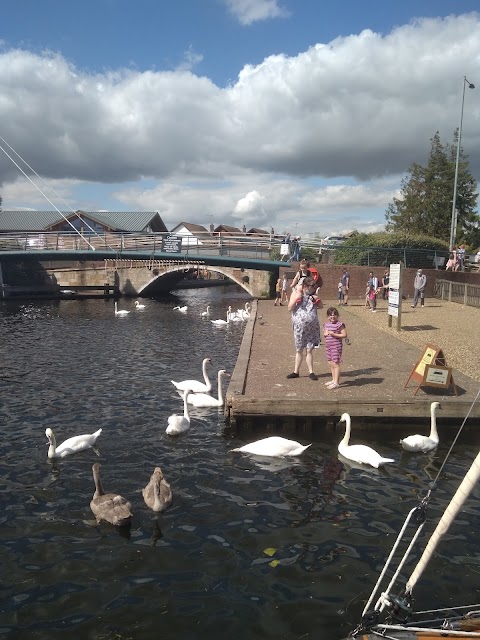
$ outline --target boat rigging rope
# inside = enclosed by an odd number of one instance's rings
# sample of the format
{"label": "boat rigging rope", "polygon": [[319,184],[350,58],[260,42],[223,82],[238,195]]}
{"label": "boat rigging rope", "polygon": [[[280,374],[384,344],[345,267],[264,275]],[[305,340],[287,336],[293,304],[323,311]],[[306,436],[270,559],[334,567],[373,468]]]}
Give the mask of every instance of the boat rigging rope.
{"label": "boat rigging rope", "polygon": [[[390,594],[401,570],[410,555],[412,548],[422,529],[426,518],[426,507],[437,482],[474,406],[480,395],[479,389],[447,453],[435,478],[429,485],[429,489],[426,495],[417,506],[410,511],[387,559],[370,597],[366,604],[362,614],[362,622],[352,634],[373,626],[378,622],[378,614],[387,607],[395,607],[408,614],[410,607],[409,600],[412,590],[427,564],[439,541],[450,525],[480,477],[480,451],[445,511],[430,539],[407,584],[403,596],[399,598],[392,598]],[[400,561],[396,570],[387,587],[379,596],[373,611],[369,609],[391,562],[402,540],[405,531],[411,520],[416,520],[418,527]]]}
{"label": "boat rigging rope", "polygon": [[[26,167],[50,189],[55,195],[88,227],[88,229],[103,241],[103,238],[89,225],[87,221],[83,218],[75,211],[68,204],[26,161],[12,146],[0,135],[0,140],[24,163]],[[0,149],[12,162],[19,170],[47,200],[72,228],[90,247],[93,251],[95,248],[75,226],[71,222],[54,204],[47,196],[10,155],[0,144]]]}
{"label": "boat rigging rope", "polygon": [[436,486],[437,481],[440,476],[451,453],[459,437],[470,414],[474,406],[480,395],[480,387],[479,389],[458,431],[447,453],[434,480],[430,483],[430,487],[426,499],[429,498],[432,491]]}

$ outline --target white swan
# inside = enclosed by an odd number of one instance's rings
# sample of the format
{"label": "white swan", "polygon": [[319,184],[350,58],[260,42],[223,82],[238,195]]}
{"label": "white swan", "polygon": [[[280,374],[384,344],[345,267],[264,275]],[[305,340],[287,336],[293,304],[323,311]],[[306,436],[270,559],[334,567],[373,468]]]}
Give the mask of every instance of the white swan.
{"label": "white swan", "polygon": [[172,503],[173,496],[170,485],[165,479],[160,467],[156,467],[146,487],[141,491],[144,498],[145,504],[155,512],[161,512],[168,508]]}
{"label": "white swan", "polygon": [[439,438],[436,425],[436,410],[441,407],[439,402],[433,402],[430,407],[431,419],[431,428],[429,436],[419,435],[412,435],[400,440],[400,443],[404,449],[410,452],[421,452],[425,453],[433,450],[439,445]]}
{"label": "white swan", "polygon": [[145,309],[145,305],[144,304],[140,304],[138,300],[136,300],[135,303],[135,308],[138,310],[143,310]]}
{"label": "white swan", "polygon": [[373,449],[365,445],[349,445],[349,442],[351,430],[351,419],[349,413],[343,413],[340,419],[340,422],[345,422],[346,424],[345,434],[338,446],[338,452],[346,458],[355,462],[372,466],[377,468],[381,465],[395,461],[392,459],[384,458]]}
{"label": "white swan", "polygon": [[237,311],[237,315],[243,320],[247,320],[250,316],[250,303],[246,301],[244,308],[245,309],[238,309]]}
{"label": "white swan", "polygon": [[96,517],[97,522],[104,520],[115,526],[121,526],[129,524],[132,517],[131,504],[124,498],[121,495],[112,493],[105,494],[100,478],[100,463],[95,463],[92,468],[95,485],[95,492],[89,506]]}
{"label": "white swan", "polygon": [[57,447],[55,436],[51,428],[46,428],[45,435],[47,436],[49,445],[48,454],[48,458],[52,459],[57,458],[62,458],[89,448],[93,447],[102,430],[101,428],[94,433],[75,436],[69,438]]}
{"label": "white swan", "polygon": [[183,394],[184,406],[184,410],[183,415],[173,414],[169,416],[168,421],[168,425],[165,432],[169,435],[177,435],[186,431],[190,428],[190,419],[187,402],[187,397],[190,391],[189,389],[186,389]]}
{"label": "white swan", "polygon": [[271,436],[231,450],[234,452],[241,452],[264,456],[275,456],[279,457],[294,456],[299,456],[312,444],[302,445],[298,442],[280,437],[275,436]]}
{"label": "white swan", "polygon": [[176,306],[172,309],[175,310],[177,310],[183,313],[186,313],[188,309],[188,306],[186,305],[184,306]]}
{"label": "white swan", "polygon": [[187,402],[191,404],[196,407],[222,407],[224,403],[223,393],[222,386],[222,380],[223,376],[228,375],[226,370],[221,369],[223,370],[219,370],[217,377],[218,381],[218,396],[219,397],[215,398],[205,393],[190,393],[187,398]]}
{"label": "white swan", "polygon": [[115,315],[118,316],[125,316],[131,312],[128,310],[118,310],[118,304],[116,300],[115,302]]}
{"label": "white swan", "polygon": [[206,317],[210,316],[210,307],[211,306],[207,305],[206,310],[203,312],[201,314],[202,317]]}
{"label": "white swan", "polygon": [[211,358],[205,358],[202,363],[202,370],[205,383],[195,380],[185,380],[180,382],[176,382],[171,379],[172,384],[176,387],[177,391],[183,392],[187,389],[194,393],[204,392],[205,393],[210,393],[212,389],[212,384],[208,376],[206,368],[207,364],[211,363]]}
{"label": "white swan", "polygon": [[211,323],[215,325],[216,326],[222,326],[226,325],[230,323],[230,319],[231,307],[227,310],[226,318],[228,318],[226,320],[220,319],[215,320],[211,320]]}

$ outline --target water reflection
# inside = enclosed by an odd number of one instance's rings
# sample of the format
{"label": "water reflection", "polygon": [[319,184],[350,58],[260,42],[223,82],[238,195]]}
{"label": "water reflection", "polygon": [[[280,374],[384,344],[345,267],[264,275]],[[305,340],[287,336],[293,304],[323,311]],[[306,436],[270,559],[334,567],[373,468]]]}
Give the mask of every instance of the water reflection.
{"label": "water reflection", "polygon": [[[201,314],[210,303],[212,318],[225,317],[228,306],[242,308],[246,297],[241,290],[188,291],[162,300],[147,300],[144,312],[135,312],[132,301],[124,300],[121,306],[133,310],[125,319],[115,318],[112,302],[71,300],[26,304],[0,303],[3,375],[0,379],[0,421],[4,432],[0,447],[2,511],[0,533],[3,586],[1,635],[42,639],[71,637],[156,639],[245,637],[258,640],[309,637],[336,639],[354,625],[406,513],[424,493],[450,444],[443,441],[433,457],[401,453],[398,436],[387,429],[370,437],[400,462],[379,471],[348,468],[338,457],[337,446],[343,431],[313,433],[313,445],[298,459],[257,458],[229,452],[249,440],[240,434],[234,440],[226,434],[222,410],[191,408],[191,430],[175,439],[165,434],[169,414],[182,411],[182,401],[169,381],[199,377],[203,357],[212,357],[212,371],[224,368],[232,372],[243,333],[243,322],[216,329]],[[449,603],[458,563],[462,562],[462,588],[469,596],[477,590],[476,544],[479,503],[478,490],[450,533],[447,552],[439,555],[429,570],[426,589],[416,594],[421,606]],[[89,506],[93,492],[92,463],[100,461],[109,485],[130,500],[135,514],[128,535],[106,524],[96,525]],[[457,488],[460,477],[475,455],[479,438],[472,436],[457,447],[429,511],[434,518]],[[73,435],[103,429],[95,448],[60,460],[48,461],[45,428],[51,427],[61,441]],[[156,465],[162,468],[175,496],[171,509],[157,517],[144,504],[141,492]],[[188,305],[186,315],[172,310],[176,306]]]}

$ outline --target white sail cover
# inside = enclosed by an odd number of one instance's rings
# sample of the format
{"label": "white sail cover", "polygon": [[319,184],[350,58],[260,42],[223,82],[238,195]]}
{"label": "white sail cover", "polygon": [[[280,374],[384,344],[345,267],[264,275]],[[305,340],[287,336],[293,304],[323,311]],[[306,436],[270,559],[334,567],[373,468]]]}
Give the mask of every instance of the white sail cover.
{"label": "white sail cover", "polygon": [[410,594],[424,570],[442,536],[444,535],[462,507],[480,477],[480,452],[479,452],[455,494],[450,502],[431,537],[406,586],[406,592]]}

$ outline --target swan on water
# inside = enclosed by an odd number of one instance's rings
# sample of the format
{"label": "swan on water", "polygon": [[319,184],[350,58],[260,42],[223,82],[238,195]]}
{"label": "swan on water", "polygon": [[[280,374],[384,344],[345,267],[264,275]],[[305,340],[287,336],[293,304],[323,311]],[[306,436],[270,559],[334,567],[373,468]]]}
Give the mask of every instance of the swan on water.
{"label": "swan on water", "polygon": [[210,314],[210,307],[211,306],[207,305],[206,310],[201,313],[201,316],[206,317],[208,317]]}
{"label": "swan on water", "polygon": [[150,480],[146,487],[142,489],[142,494],[144,498],[145,504],[155,512],[161,512],[168,508],[172,503],[173,496],[170,485],[165,479],[160,467],[156,467],[150,478]]}
{"label": "swan on water", "polygon": [[96,517],[97,523],[103,520],[115,526],[122,526],[130,523],[132,516],[131,504],[119,494],[111,493],[105,493],[100,479],[100,463],[95,463],[92,468],[95,485],[95,492],[89,506]]}
{"label": "swan on water", "polygon": [[125,316],[131,312],[128,310],[118,310],[118,304],[116,300],[114,304],[115,306],[115,315],[118,316]]}
{"label": "swan on water", "polygon": [[138,300],[136,300],[135,303],[135,308],[138,310],[143,310],[145,309],[145,305],[144,304],[140,304]]}
{"label": "swan on water", "polygon": [[421,452],[425,453],[433,450],[439,445],[439,438],[436,423],[436,410],[441,407],[440,402],[433,402],[430,407],[431,419],[431,428],[429,436],[420,435],[418,434],[409,436],[400,440],[400,443],[405,450],[411,452]]}
{"label": "swan on water", "polygon": [[[190,392],[190,388],[183,391],[184,410],[183,415],[173,414],[169,416],[168,421],[168,425],[165,432],[169,435],[177,435],[181,433],[186,432],[190,427],[190,419],[187,402],[187,397]],[[192,394],[193,397],[197,394]]]}
{"label": "swan on water", "polygon": [[224,401],[222,386],[222,378],[226,375],[230,375],[223,369],[219,371],[217,376],[218,382],[218,397],[216,398],[209,395],[205,393],[191,393],[186,397],[187,402],[191,404],[196,407],[223,407]]}
{"label": "swan on water", "polygon": [[188,306],[186,305],[184,306],[176,306],[172,309],[175,310],[177,310],[183,313],[186,313],[188,309]]}
{"label": "swan on water", "polygon": [[241,452],[264,456],[274,456],[278,457],[295,456],[301,455],[312,444],[302,445],[298,442],[281,437],[271,436],[231,450],[234,452]]}
{"label": "swan on water", "polygon": [[172,384],[176,387],[177,391],[183,392],[187,389],[194,393],[204,392],[205,393],[210,393],[212,389],[212,384],[208,376],[206,368],[207,368],[207,364],[211,363],[211,358],[205,358],[202,363],[202,368],[203,376],[205,381],[204,383],[196,380],[185,380],[180,382],[176,382],[171,379]]}
{"label": "swan on water", "polygon": [[56,438],[51,428],[47,428],[45,434],[48,439],[49,448],[48,449],[48,458],[52,459],[57,458],[62,458],[89,448],[93,447],[102,430],[101,428],[94,433],[75,436],[69,438],[57,447],[56,444]]}
{"label": "swan on water", "polygon": [[244,308],[245,309],[238,309],[237,311],[237,315],[241,318],[239,319],[245,320],[249,318],[250,316],[250,303],[246,301]]}
{"label": "swan on water", "polygon": [[395,461],[392,459],[384,458],[373,449],[365,445],[349,445],[349,441],[351,432],[351,416],[347,413],[343,413],[340,419],[340,422],[346,422],[345,434],[338,446],[338,452],[346,458],[355,462],[372,466],[377,468],[381,465]]}
{"label": "swan on water", "polygon": [[230,322],[231,307],[229,307],[227,311],[226,318],[226,320],[220,319],[215,320],[211,320],[211,323],[215,325],[216,326],[223,326],[229,324]]}

